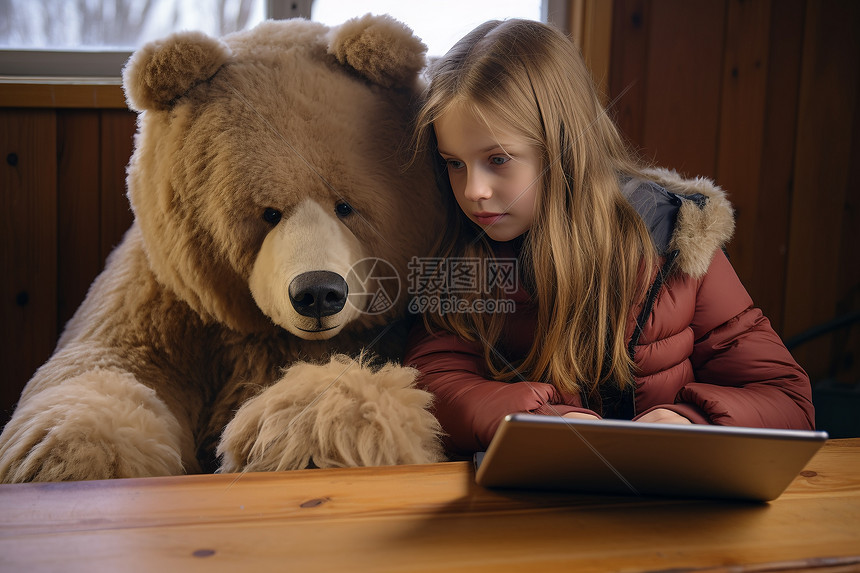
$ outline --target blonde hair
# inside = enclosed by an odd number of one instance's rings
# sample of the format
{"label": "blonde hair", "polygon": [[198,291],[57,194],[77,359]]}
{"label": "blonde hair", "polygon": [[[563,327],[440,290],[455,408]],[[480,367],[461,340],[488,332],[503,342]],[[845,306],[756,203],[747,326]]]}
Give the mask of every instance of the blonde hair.
{"label": "blonde hair", "polygon": [[[557,28],[527,19],[485,22],[460,40],[447,54],[432,64],[428,72],[429,82],[414,130],[415,150],[427,145],[437,152],[433,123],[455,106],[465,105],[486,122],[500,122],[540,151],[542,167],[532,226],[524,237],[520,258],[524,279],[537,306],[537,327],[531,347],[524,360],[509,365],[496,350],[505,318],[503,314],[425,313],[425,322],[483,344],[489,372],[498,380],[524,379],[547,382],[566,392],[582,392],[590,404],[600,403],[600,386],[613,380],[622,389],[633,384],[634,363],[627,349],[625,336],[632,307],[642,299],[656,255],[645,224],[620,191],[620,177],[642,171],[600,102],[590,74],[575,46]],[[456,203],[441,160],[436,170],[452,223],[437,244],[437,257],[493,257],[492,245],[481,230],[464,216]]]}

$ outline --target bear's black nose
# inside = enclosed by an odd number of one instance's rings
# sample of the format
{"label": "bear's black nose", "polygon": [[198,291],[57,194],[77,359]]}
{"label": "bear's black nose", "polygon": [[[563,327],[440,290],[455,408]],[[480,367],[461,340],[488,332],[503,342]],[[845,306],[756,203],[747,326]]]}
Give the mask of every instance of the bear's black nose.
{"label": "bear's black nose", "polygon": [[347,283],[339,274],[328,271],[309,271],[296,276],[291,282],[288,288],[289,297],[292,305],[299,314],[314,318],[320,318],[336,314],[342,310],[347,299],[348,289]]}

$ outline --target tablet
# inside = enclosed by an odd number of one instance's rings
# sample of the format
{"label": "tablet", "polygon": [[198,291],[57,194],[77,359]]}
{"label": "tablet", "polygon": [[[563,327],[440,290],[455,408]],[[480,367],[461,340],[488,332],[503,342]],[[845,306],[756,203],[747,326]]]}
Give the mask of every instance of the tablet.
{"label": "tablet", "polygon": [[774,500],[783,492],[828,438],[825,431],[782,430],[702,425],[678,425],[609,420],[582,420],[530,414],[513,414],[504,418],[486,452],[475,454],[476,482],[483,487],[565,491],[608,494],[740,499],[762,501]]}

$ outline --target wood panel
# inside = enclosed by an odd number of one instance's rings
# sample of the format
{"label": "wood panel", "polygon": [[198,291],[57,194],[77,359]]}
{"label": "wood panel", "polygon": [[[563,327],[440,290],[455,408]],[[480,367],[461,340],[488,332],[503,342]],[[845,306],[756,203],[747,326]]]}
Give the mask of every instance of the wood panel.
{"label": "wood panel", "polygon": [[610,112],[622,132],[635,148],[642,147],[645,110],[645,97],[647,81],[648,43],[650,17],[646,17],[648,3],[644,0],[617,0],[613,10],[613,25],[609,87],[611,102]]}
{"label": "wood panel", "polygon": [[57,338],[57,213],[56,188],[57,169],[56,158],[56,113],[52,110],[2,109],[0,113],[0,210],[3,218],[0,227],[0,268],[3,275],[0,300],[0,370],[2,378],[0,397],[4,418],[17,400],[24,383],[52,352]]}
{"label": "wood panel", "polygon": [[[796,157],[785,306],[785,334],[789,336],[833,318],[840,305],[840,292],[845,292],[845,287],[840,288],[841,265],[857,265],[856,248],[844,262],[839,259],[843,234],[856,235],[856,229],[844,229],[847,194],[854,193],[854,181],[849,180],[853,131],[858,105],[858,86],[860,82],[860,37],[856,32],[860,27],[860,3],[812,0],[807,6],[797,132]],[[797,349],[794,356],[813,374],[824,376],[833,370],[833,336],[826,336],[812,341]]]}
{"label": "wood panel", "polygon": [[[838,317],[857,316],[860,311],[860,251],[857,246],[858,241],[857,233],[860,228],[860,198],[855,190],[850,186],[852,182],[860,181],[860,94],[855,100],[851,153],[849,163],[849,186],[846,190],[840,254],[837,312]],[[860,386],[860,322],[854,321],[848,329],[842,328],[834,338],[834,362],[833,377],[839,384],[852,384]],[[860,53],[856,59],[860,65]]]}
{"label": "wood panel", "polygon": [[786,273],[793,178],[793,169],[797,110],[805,10],[805,0],[782,0],[776,8],[771,2],[769,44],[765,112],[762,143],[758,201],[751,238],[746,239],[753,242],[754,265],[744,276],[746,285],[753,298],[772,322],[777,332],[782,332]]}
{"label": "wood panel", "polygon": [[643,17],[650,19],[645,94],[644,122],[641,144],[646,151],[646,157],[663,166],[674,168],[683,173],[714,177],[716,173],[716,160],[726,7],[726,1],[704,0],[654,0],[649,5],[649,10]]}
{"label": "wood panel", "polygon": [[103,267],[106,256],[121,240],[132,219],[125,191],[125,170],[132,151],[136,115],[125,109],[0,109],[0,150],[3,160],[2,166],[3,254],[0,270],[3,275],[0,367],[3,373],[0,389],[0,425],[7,420],[21,391],[38,367],[49,358],[66,323],[83,300],[91,283]]}
{"label": "wood panel", "polygon": [[[857,234],[860,227],[860,199],[854,188],[850,187],[846,189],[838,272],[838,297],[836,311],[837,317],[857,316],[860,311],[860,253]],[[840,385],[853,385],[860,386],[860,322],[855,321],[837,331],[833,337],[833,358],[830,375]],[[847,179],[850,182],[860,181],[860,95],[855,101],[852,137],[852,147],[849,162],[849,173]]]}
{"label": "wood panel", "polygon": [[115,246],[119,244],[125,232],[131,225],[133,218],[126,192],[126,169],[133,150],[133,139],[136,127],[136,115],[127,110],[102,110],[101,115],[101,151],[100,155],[101,175],[100,195],[101,199],[101,235],[100,254],[103,266],[106,258]]}
{"label": "wood panel", "polygon": [[106,83],[102,81],[95,83],[87,83],[82,78],[81,83],[70,83],[67,79],[53,80],[49,78],[36,78],[37,81],[20,81],[0,77],[0,107],[7,108],[17,107],[28,108],[47,108],[104,109],[108,108],[127,109],[122,86],[117,83]]}
{"label": "wood panel", "polygon": [[609,89],[609,74],[612,33],[612,18],[613,4],[604,0],[570,0],[570,8],[569,29],[572,37],[580,48],[583,58],[591,73],[604,105],[607,104]]}
{"label": "wood panel", "polygon": [[101,267],[99,235],[99,175],[100,110],[60,110],[58,114],[58,147],[57,152],[59,169],[57,193],[59,209],[58,216],[58,327],[60,331],[73,314],[85,296],[89,286]]}
{"label": "wood panel", "polygon": [[[860,177],[860,96],[859,3],[839,0],[734,0],[684,3],[673,0],[616,0],[614,4],[610,96],[618,99],[612,110],[620,128],[646,158],[690,175],[712,176],[722,186],[737,209],[737,233],[728,248],[733,265],[754,299],[786,340],[838,316],[855,316],[860,306],[860,256],[857,249],[858,205],[849,183]],[[794,353],[814,381],[832,377],[857,386],[860,378],[860,322],[799,346]]]}
{"label": "wood panel", "polygon": [[[717,145],[717,181],[728,193],[735,210],[736,230],[728,249],[732,264],[739,276],[750,281],[760,256],[755,250],[755,234],[767,231],[759,228],[759,189],[764,131],[770,19],[771,4],[769,0],[730,0],[728,4],[722,76],[722,87],[719,111],[719,137]],[[767,221],[772,219],[774,213],[768,213]],[[753,298],[757,300],[756,293],[752,292]]]}

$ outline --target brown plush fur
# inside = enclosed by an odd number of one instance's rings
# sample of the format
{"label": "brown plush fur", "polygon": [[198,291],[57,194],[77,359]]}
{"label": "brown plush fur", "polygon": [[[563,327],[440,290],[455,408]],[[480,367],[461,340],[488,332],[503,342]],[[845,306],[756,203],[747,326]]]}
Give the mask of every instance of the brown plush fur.
{"label": "brown plush fur", "polygon": [[[414,414],[430,406],[429,394],[412,387],[416,371],[388,364],[369,377],[360,363],[343,355],[334,357],[323,367],[302,363],[292,366],[287,373],[294,383],[274,385],[270,390],[250,400],[228,426],[219,449],[223,462],[221,471],[288,469],[307,466],[312,463],[318,466],[370,466],[425,462],[436,446],[433,436],[422,431],[423,420]],[[423,442],[413,440],[410,436],[423,434],[428,438]],[[379,444],[391,444],[397,447],[381,448]],[[296,434],[304,437],[301,441],[295,439]]]}
{"label": "brown plush fur", "polygon": [[[128,170],[129,196],[136,220],[63,334],[53,357],[33,376],[0,440],[0,480],[7,481],[88,479],[172,474],[216,470],[215,452],[220,440],[225,471],[284,469],[315,466],[428,462],[439,460],[438,424],[428,410],[430,395],[413,387],[414,370],[357,359],[366,352],[396,360],[403,344],[407,261],[428,251],[441,211],[428,162],[404,173],[400,146],[406,139],[425,47],[405,27],[388,17],[365,17],[335,29],[302,20],[270,22],[220,40],[188,32],[144,47],[132,57],[123,75],[129,104],[140,113],[136,149]],[[348,277],[351,266],[369,256],[389,263],[404,284],[397,302],[384,313],[370,313],[358,302],[318,321],[295,312],[287,295],[292,278],[306,271],[322,270]],[[279,221],[264,220],[268,208],[282,213]],[[338,214],[340,204],[349,203],[352,213]],[[363,286],[349,277],[350,293]]]}
{"label": "brown plush fur", "polygon": [[715,252],[728,243],[734,232],[735,225],[733,209],[723,190],[706,178],[684,179],[674,171],[663,169],[650,169],[643,174],[668,190],[681,195],[703,194],[708,200],[702,208],[692,201],[683,202],[678,217],[678,223],[668,249],[680,251],[675,265],[678,270],[695,278],[700,278],[705,275]]}

